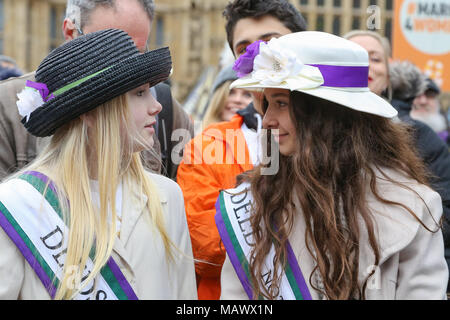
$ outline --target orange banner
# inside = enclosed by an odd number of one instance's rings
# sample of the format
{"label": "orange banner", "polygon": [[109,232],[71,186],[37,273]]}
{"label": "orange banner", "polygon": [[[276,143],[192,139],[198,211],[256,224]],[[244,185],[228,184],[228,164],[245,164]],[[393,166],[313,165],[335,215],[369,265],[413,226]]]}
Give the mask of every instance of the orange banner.
{"label": "orange banner", "polygon": [[394,26],[392,42],[394,59],[409,60],[420,68],[440,86],[443,91],[450,91],[450,0],[395,0]]}

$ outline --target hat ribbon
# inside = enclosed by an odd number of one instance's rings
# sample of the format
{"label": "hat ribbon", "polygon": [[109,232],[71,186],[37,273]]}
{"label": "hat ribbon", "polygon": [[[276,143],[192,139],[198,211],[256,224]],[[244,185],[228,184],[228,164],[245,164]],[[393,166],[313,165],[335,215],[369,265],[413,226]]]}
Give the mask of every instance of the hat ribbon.
{"label": "hat ribbon", "polygon": [[59,89],[52,93],[50,93],[48,88],[46,84],[32,81],[28,80],[25,87],[21,92],[17,94],[18,99],[17,103],[18,111],[21,116],[26,118],[25,122],[29,122],[28,121],[32,112],[33,112],[40,107],[45,103],[53,99],[57,96],[75,87],[101,73],[107,70],[112,67],[109,67],[87,76],[74,82],[67,85]]}
{"label": "hat ribbon", "polygon": [[322,86],[340,88],[368,88],[368,77],[369,69],[368,65],[364,66],[349,66],[330,64],[315,64],[303,63],[295,52],[284,47],[279,41],[279,39],[274,38],[267,42],[258,41],[250,45],[251,50],[249,50],[236,61],[233,68],[241,79],[236,81],[239,85],[252,85],[257,83],[268,86],[277,86],[282,84],[286,84],[290,90],[311,89]]}
{"label": "hat ribbon", "polygon": [[27,80],[26,83],[26,87],[29,87],[34,89],[38,91],[42,98],[44,102],[46,102],[56,97],[52,94],[50,94],[49,90],[46,84],[44,83],[35,82],[30,80]]}
{"label": "hat ribbon", "polygon": [[339,87],[343,88],[350,87],[357,88],[361,87],[365,88],[368,87],[368,78],[369,66],[343,66],[329,65],[311,64],[307,64],[319,69],[324,79],[322,86],[333,87]]}
{"label": "hat ribbon", "polygon": [[62,94],[75,87],[98,75],[111,68],[112,67],[108,67],[106,68],[101,70],[93,74],[87,76],[83,78],[69,84],[57,90],[52,94],[56,96],[57,96]]}

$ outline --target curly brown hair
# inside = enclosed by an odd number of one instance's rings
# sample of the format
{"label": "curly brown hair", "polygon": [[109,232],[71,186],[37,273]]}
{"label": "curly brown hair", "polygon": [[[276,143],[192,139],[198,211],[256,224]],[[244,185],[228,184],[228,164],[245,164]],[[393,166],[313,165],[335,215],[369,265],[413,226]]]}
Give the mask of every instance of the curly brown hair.
{"label": "curly brown hair", "polygon": [[[358,284],[360,239],[361,225],[357,223],[361,218],[367,231],[369,244],[374,254],[374,266],[379,264],[380,252],[374,230],[374,214],[367,206],[367,195],[372,193],[378,201],[391,205],[401,206],[417,219],[428,231],[433,232],[422,223],[412,210],[404,204],[390,201],[381,197],[376,181],[381,178],[420,195],[409,187],[393,180],[385,173],[385,169],[393,169],[427,186],[429,177],[413,146],[410,129],[408,125],[370,114],[357,111],[295,91],[290,96],[290,114],[295,124],[298,140],[296,153],[291,156],[280,155],[279,172],[274,175],[261,175],[261,166],[240,176],[238,181],[250,182],[255,203],[251,220],[255,245],[252,249],[249,264],[254,286],[254,297],[263,296],[272,300],[276,297],[281,277],[275,278],[270,288],[266,288],[260,276],[265,259],[271,247],[275,246],[274,275],[281,274],[286,263],[286,245],[293,228],[294,216],[302,211],[306,224],[305,243],[310,254],[315,260],[315,267],[309,279],[310,285],[330,299],[364,299],[369,274],[362,286]],[[316,272],[322,278],[323,289],[316,288],[311,279]],[[294,208],[293,195],[298,197],[301,208]]]}

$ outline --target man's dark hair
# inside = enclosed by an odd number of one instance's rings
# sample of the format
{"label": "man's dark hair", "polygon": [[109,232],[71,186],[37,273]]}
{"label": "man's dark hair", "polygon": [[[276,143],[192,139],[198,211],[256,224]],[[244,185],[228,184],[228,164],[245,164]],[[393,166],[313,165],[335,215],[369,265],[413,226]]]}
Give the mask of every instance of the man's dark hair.
{"label": "man's dark hair", "polygon": [[227,5],[223,13],[226,20],[226,24],[227,40],[232,51],[233,51],[233,35],[234,29],[238,21],[245,18],[258,18],[266,15],[270,15],[276,18],[285,25],[284,26],[293,32],[305,31],[308,28],[305,20],[299,11],[291,4],[285,0],[235,0]]}

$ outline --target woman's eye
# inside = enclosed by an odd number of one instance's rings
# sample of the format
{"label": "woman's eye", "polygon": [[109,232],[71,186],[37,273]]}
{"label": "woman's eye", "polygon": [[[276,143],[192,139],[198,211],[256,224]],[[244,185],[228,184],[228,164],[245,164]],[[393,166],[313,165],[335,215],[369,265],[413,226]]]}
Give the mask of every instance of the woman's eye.
{"label": "woman's eye", "polygon": [[381,62],[381,58],[372,56],[371,58],[370,56],[370,61],[372,62],[376,62],[375,63]]}
{"label": "woman's eye", "polygon": [[239,47],[237,51],[238,55],[241,55],[245,53],[246,51],[246,46],[244,46],[240,48]]}
{"label": "woman's eye", "polygon": [[140,90],[137,92],[137,96],[142,97],[140,96],[144,96],[144,95],[146,91],[147,90]]}
{"label": "woman's eye", "polygon": [[288,106],[288,103],[287,103],[283,101],[277,101],[277,103],[279,107],[283,107]]}

